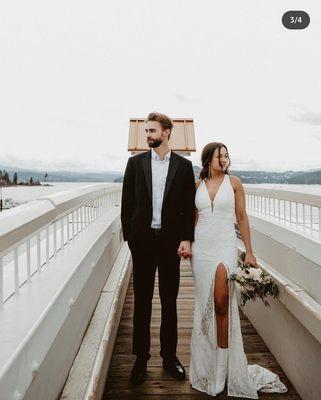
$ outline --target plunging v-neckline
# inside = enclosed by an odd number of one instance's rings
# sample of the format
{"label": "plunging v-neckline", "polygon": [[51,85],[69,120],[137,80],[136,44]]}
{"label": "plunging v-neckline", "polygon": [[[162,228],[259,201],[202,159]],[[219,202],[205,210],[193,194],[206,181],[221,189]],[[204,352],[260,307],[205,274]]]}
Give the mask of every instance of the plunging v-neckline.
{"label": "plunging v-neckline", "polygon": [[216,193],[214,196],[213,200],[211,200],[210,194],[206,184],[206,182],[204,179],[204,183],[206,191],[208,195],[208,196],[211,206],[212,214],[213,212],[214,206],[214,202],[220,190],[222,185],[223,185],[226,175],[227,174],[224,174],[224,178],[223,178],[221,183],[220,184]]}

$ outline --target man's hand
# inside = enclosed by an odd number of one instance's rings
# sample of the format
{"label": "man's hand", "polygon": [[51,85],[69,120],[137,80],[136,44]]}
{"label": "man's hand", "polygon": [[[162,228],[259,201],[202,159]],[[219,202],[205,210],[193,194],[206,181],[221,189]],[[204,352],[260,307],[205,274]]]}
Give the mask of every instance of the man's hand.
{"label": "man's hand", "polygon": [[185,241],[181,241],[180,245],[178,249],[178,255],[182,258],[186,259],[190,259],[192,255],[191,250],[191,241],[187,240]]}

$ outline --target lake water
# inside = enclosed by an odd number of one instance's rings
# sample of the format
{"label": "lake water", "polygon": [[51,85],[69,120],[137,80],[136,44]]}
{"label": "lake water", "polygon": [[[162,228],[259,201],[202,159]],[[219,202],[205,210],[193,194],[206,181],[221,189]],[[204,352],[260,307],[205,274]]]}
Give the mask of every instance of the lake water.
{"label": "lake water", "polygon": [[299,192],[309,194],[320,195],[321,197],[321,185],[301,185],[281,184],[255,184],[251,185],[245,185],[245,187],[251,187],[264,188],[281,190],[285,190]]}
{"label": "lake water", "polygon": [[[53,186],[40,186],[28,187],[24,186],[12,187],[2,187],[2,198],[12,198],[16,202],[20,202],[31,201],[43,196],[63,191],[67,191],[79,188],[85,186],[90,185],[94,185],[97,183],[89,182],[54,182],[49,184]],[[300,185],[278,184],[246,184],[245,187],[256,187],[277,189],[286,190],[311,194],[321,195],[321,185]],[[113,185],[113,183],[106,183],[106,185]]]}
{"label": "lake water", "polygon": [[[8,187],[2,187],[2,198],[12,198],[16,202],[31,201],[36,199],[42,196],[53,194],[59,192],[72,190],[77,189],[81,187],[90,185],[94,185],[97,183],[89,182],[50,182],[50,185],[54,186],[36,186],[30,187],[26,186]],[[106,185],[113,184],[115,183],[106,183]]]}

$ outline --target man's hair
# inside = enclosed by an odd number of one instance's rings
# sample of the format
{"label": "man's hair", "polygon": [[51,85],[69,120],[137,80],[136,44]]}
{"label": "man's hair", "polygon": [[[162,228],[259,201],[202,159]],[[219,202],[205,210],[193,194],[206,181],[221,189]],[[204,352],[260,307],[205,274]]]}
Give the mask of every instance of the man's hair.
{"label": "man's hair", "polygon": [[169,129],[170,131],[168,138],[170,138],[172,127],[173,129],[173,121],[167,115],[156,112],[151,112],[153,113],[149,113],[145,121],[145,122],[152,121],[158,121],[160,124],[163,130]]}

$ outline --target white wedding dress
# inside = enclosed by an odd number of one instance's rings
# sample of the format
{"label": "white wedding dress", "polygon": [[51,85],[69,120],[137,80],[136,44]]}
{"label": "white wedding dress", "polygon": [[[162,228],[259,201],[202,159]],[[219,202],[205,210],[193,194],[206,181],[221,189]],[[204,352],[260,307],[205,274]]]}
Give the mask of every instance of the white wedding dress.
{"label": "white wedding dress", "polygon": [[[236,270],[238,254],[237,249],[237,238],[235,230],[235,204],[234,193],[229,176],[226,174],[217,192],[212,206],[208,190],[203,180],[196,191],[195,204],[198,210],[198,220],[195,230],[195,240],[192,245],[192,252],[191,265],[194,278],[195,292],[195,304],[193,328],[191,343],[191,358],[189,374],[189,379],[193,388],[212,396],[216,396],[216,358],[217,354],[216,319],[213,294],[217,266],[221,263],[226,267],[228,276]],[[277,375],[259,365],[248,365],[246,356],[244,352],[236,290],[234,283],[229,281],[228,332],[228,356],[227,391],[228,396],[258,399],[257,390],[265,392],[286,392],[287,388],[280,380]]]}

